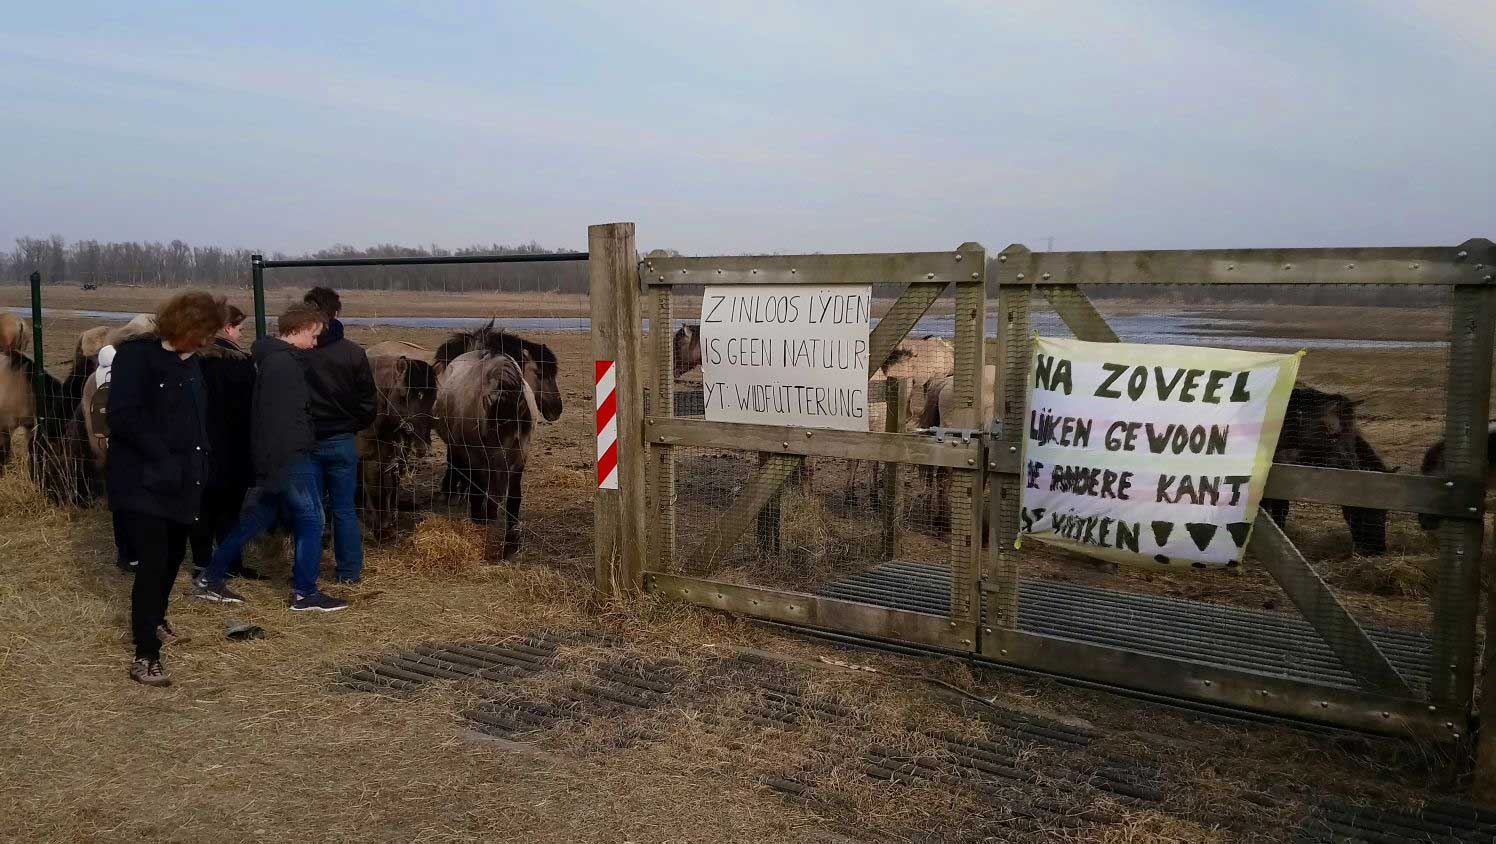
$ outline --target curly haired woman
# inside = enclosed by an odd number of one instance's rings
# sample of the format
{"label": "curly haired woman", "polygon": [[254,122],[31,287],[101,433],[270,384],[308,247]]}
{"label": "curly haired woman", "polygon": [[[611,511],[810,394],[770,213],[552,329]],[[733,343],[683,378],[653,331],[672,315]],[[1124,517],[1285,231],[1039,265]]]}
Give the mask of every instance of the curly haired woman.
{"label": "curly haired woman", "polygon": [[164,686],[171,683],[159,660],[162,643],[176,637],[166,618],[168,600],[191,534],[200,520],[203,490],[210,464],[207,402],[200,363],[196,355],[227,322],[224,301],[205,292],[191,291],[176,295],[161,305],[155,316],[156,333],[120,343],[114,357],[108,406],[110,434],[107,474],[110,507],[139,559],[132,594],[131,620],[135,651],[129,677],[145,685]]}

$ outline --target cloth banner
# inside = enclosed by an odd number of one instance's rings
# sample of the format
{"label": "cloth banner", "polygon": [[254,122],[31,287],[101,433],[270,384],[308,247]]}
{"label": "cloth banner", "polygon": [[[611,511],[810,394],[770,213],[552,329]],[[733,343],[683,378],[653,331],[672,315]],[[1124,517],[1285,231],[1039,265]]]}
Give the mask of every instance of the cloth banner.
{"label": "cloth banner", "polygon": [[1156,568],[1238,566],[1248,543],[1302,354],[1273,354],[1198,347],[1090,342],[1036,337],[1029,372],[1029,411],[1024,430],[1019,542],[1025,537],[1112,562]]}

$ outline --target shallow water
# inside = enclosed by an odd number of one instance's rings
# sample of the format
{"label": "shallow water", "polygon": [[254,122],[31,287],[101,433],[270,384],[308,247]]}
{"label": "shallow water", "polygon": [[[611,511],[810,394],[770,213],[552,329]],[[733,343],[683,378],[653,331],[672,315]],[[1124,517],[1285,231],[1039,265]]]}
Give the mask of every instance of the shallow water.
{"label": "shallow water", "polygon": [[[1216,345],[1243,348],[1343,349],[1415,349],[1448,347],[1444,341],[1419,341],[1265,337],[1255,335],[1262,323],[1248,320],[1233,320],[1186,313],[1182,314],[1134,314],[1109,316],[1108,321],[1125,342],[1185,345]],[[342,317],[342,323],[351,326],[379,326],[436,329],[471,329],[485,324],[489,319],[472,317],[429,317],[379,316],[375,317]],[[500,320],[498,324],[516,331],[590,331],[590,318],[515,317]],[[91,310],[44,309],[44,315],[123,322],[135,317],[135,313]],[[1057,314],[1039,311],[1031,316],[1031,328],[1042,336],[1073,337]],[[916,336],[934,335],[950,338],[954,333],[954,318],[949,316],[930,316],[919,320],[912,334]],[[998,331],[997,317],[988,317],[987,334],[994,337]],[[10,307],[10,311],[29,317],[30,308]]]}

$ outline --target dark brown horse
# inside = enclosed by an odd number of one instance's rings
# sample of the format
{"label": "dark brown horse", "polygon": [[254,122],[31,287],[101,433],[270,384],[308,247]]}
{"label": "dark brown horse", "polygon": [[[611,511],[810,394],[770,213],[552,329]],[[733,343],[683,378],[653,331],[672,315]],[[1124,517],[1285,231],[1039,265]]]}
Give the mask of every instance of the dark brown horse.
{"label": "dark brown horse", "polygon": [[[436,404],[436,430],[448,447],[449,471],[455,487],[467,491],[473,520],[482,523],[497,523],[501,505],[506,520],[497,556],[508,558],[518,549],[522,483],[533,427],[541,418],[553,422],[562,414],[557,358],[548,347],[493,328],[492,322],[477,331],[452,338],[437,351],[439,382]],[[451,356],[452,349],[469,343],[476,347]]]}
{"label": "dark brown horse", "polygon": [[401,353],[388,343],[369,349],[369,359],[377,392],[377,409],[374,423],[358,435],[357,442],[361,462],[360,479],[362,504],[376,535],[385,537],[393,529],[398,510],[401,479],[404,473],[430,446],[437,382],[433,367],[424,360]]}
{"label": "dark brown horse", "polygon": [[[1392,472],[1360,431],[1355,408],[1362,403],[1341,394],[1327,393],[1311,387],[1297,386],[1292,389],[1273,462],[1340,469],[1382,472]],[[1354,554],[1371,556],[1385,554],[1387,510],[1343,506],[1343,516],[1350,532]],[[1286,526],[1291,502],[1264,498],[1261,508],[1281,526]]]}
{"label": "dark brown horse", "polygon": [[[1421,466],[1421,474],[1433,476],[1443,475],[1446,471],[1446,446],[1444,440],[1440,440],[1426,450]],[[1488,490],[1496,487],[1496,422],[1490,422],[1487,429],[1486,484]],[[1420,514],[1418,518],[1421,528],[1430,531],[1436,530],[1442,523],[1441,517],[1431,514]]]}

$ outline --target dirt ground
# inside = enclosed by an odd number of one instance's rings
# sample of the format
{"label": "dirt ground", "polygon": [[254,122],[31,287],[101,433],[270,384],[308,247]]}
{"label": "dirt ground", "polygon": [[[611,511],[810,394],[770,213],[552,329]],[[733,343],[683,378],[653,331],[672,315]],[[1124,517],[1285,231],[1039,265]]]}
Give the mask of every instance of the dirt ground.
{"label": "dirt ground", "polygon": [[[315,618],[292,615],[283,607],[289,567],[274,547],[252,557],[274,580],[240,585],[249,603],[227,608],[195,602],[179,590],[170,617],[188,639],[164,654],[177,683],[167,690],[145,689],[126,680],[129,579],[112,568],[107,516],[98,509],[68,513],[39,505],[14,466],[0,482],[0,665],[0,827],[14,840],[221,840],[828,841],[879,840],[1187,841],[1288,840],[1311,826],[1312,807],[1324,801],[1413,807],[1453,788],[1448,761],[1432,749],[1386,740],[1325,736],[1203,719],[1115,697],[953,663],[836,650],[710,613],[644,599],[626,606],[595,606],[587,600],[589,520],[575,520],[576,555],[530,551],[505,565],[477,565],[481,543],[460,526],[436,520],[393,547],[371,549],[368,575],[345,613]],[[786,731],[748,722],[749,701],[720,692],[639,714],[585,713],[512,741],[487,740],[464,713],[496,691],[483,683],[435,681],[407,695],[365,694],[338,685],[346,669],[425,642],[502,642],[540,630],[609,635],[613,655],[696,673],[743,647],[795,660],[806,687],[804,711],[835,704],[850,712],[853,732],[817,727]],[[1000,790],[980,779],[905,780],[867,771],[872,750],[923,765],[945,761],[929,735],[936,730],[1006,742],[1028,779]],[[1065,751],[1007,740],[998,725],[1016,720],[1081,732],[1090,744]],[[554,673],[505,692],[547,698],[590,671],[585,647]],[[1146,788],[1144,800],[1093,789],[1099,766],[1124,764]],[[229,619],[261,625],[268,638],[231,642],[222,634]],[[808,797],[789,797],[772,784],[790,776],[816,787]],[[1021,826],[1013,813],[1023,806],[1051,807]],[[766,668],[748,679],[757,685],[779,675]],[[827,660],[884,671],[844,671]]]}
{"label": "dirt ground", "polygon": [[[481,565],[481,539],[464,522],[432,517],[369,552],[369,574],[348,612],[310,620],[284,610],[288,571],[284,550],[268,544],[256,558],[275,579],[242,586],[250,603],[230,610],[175,597],[172,622],[192,639],[166,652],[177,685],[166,691],[140,688],[126,679],[128,581],[112,568],[107,514],[99,507],[67,512],[41,505],[15,462],[0,482],[0,755],[0,830],[20,840],[251,840],[272,839],[651,841],[786,840],[1034,840],[1177,841],[1290,840],[1321,799],[1411,806],[1463,787],[1441,750],[1391,741],[1326,736],[1207,720],[1111,696],[957,664],[840,651],[718,615],[643,599],[620,607],[591,602],[593,451],[589,338],[577,332],[526,332],[559,355],[565,411],[558,423],[540,427],[526,480],[524,547],[509,564]],[[757,648],[803,661],[813,702],[865,707],[855,738],[812,730],[787,735],[737,726],[703,733],[699,725],[738,703],[679,702],[652,712],[646,722],[596,714],[562,722],[514,743],[479,737],[466,713],[494,690],[464,682],[436,682],[397,697],[353,692],[338,683],[348,667],[426,642],[500,641],[540,630],[607,633],[621,658],[661,660],[694,672],[738,648]],[[1365,434],[1391,464],[1413,467],[1442,426],[1442,353],[1420,350],[1324,350],[1304,359],[1303,381],[1362,398]],[[1053,748],[1019,749],[1036,774],[1018,792],[994,792],[981,783],[884,780],[855,765],[872,747],[893,744],[922,759],[930,724],[963,733],[989,729],[993,713],[1090,730],[1090,749],[1052,771]],[[1389,558],[1352,558],[1338,509],[1300,507],[1288,531],[1364,621],[1414,628],[1427,624],[1432,541],[1406,517],[1393,521]],[[848,467],[835,464],[792,493],[786,512],[787,555],[737,570],[759,584],[807,587],[857,567],[853,554],[878,533],[866,505],[843,503]],[[1283,606],[1280,589],[1250,565],[1240,576],[1112,572],[1054,555],[1034,554],[1031,574],[1250,607]],[[349,314],[585,316],[586,302],[392,295],[345,295]],[[736,467],[707,454],[681,467],[682,545],[688,545],[736,491]],[[1134,803],[1066,786],[1103,756],[1145,768],[1161,799]],[[921,479],[908,471],[900,531],[910,558],[944,560],[944,540],[920,505]],[[55,317],[45,325],[49,370],[65,372],[76,336],[93,320]],[[48,307],[144,311],[159,290],[98,304],[77,290],[78,301],[48,295]],[[353,328],[349,335],[364,345],[401,338],[434,347],[445,331]],[[1077,823],[1048,820],[1015,826],[1003,811],[1030,803],[1062,806]],[[791,798],[768,784],[791,768],[816,781],[815,797]],[[520,689],[544,698],[591,664],[583,653],[572,666]],[[434,466],[413,479],[418,508],[439,511]],[[235,643],[222,634],[227,619],[244,619],[269,631],[266,639]],[[1309,332],[1332,314],[1273,313]],[[1440,331],[1433,321],[1400,328],[1423,339]],[[846,672],[825,661],[851,661],[887,672]]]}

